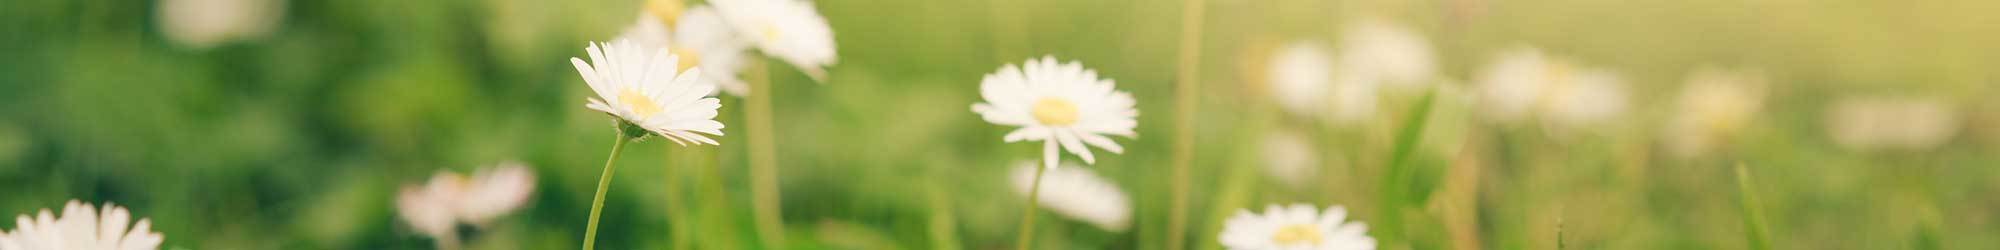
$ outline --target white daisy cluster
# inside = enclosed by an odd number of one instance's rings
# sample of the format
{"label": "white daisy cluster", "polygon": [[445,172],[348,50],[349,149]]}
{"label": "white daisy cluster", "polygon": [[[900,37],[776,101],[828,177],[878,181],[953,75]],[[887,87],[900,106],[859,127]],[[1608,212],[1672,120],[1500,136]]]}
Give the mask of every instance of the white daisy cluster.
{"label": "white daisy cluster", "polygon": [[398,213],[413,229],[442,241],[456,241],[457,226],[461,224],[488,225],[498,217],[510,213],[525,204],[535,187],[535,176],[528,168],[518,163],[503,163],[494,167],[476,172],[470,176],[449,172],[440,172],[432,176],[429,181],[420,186],[404,186],[397,198]]}
{"label": "white daisy cluster", "polygon": [[1961,120],[1955,107],[1939,99],[1916,97],[1858,97],[1838,101],[1830,105],[1826,114],[1825,126],[1836,144],[1847,148],[1857,150],[1929,150],[1950,141],[1958,132]]}
{"label": "white daisy cluster", "polygon": [[721,136],[723,124],[714,120],[720,107],[720,100],[705,96],[714,91],[715,85],[697,83],[701,72],[695,69],[676,71],[680,59],[665,49],[650,46],[629,40],[618,40],[611,43],[592,44],[587,49],[591,63],[572,57],[571,61],[586,82],[600,98],[590,98],[587,107],[617,117],[624,124],[630,124],[679,144],[719,144],[714,140],[701,134]]}
{"label": "white daisy cluster", "polygon": [[1764,77],[1753,73],[1730,71],[1711,68],[1705,68],[1696,71],[1689,76],[1677,101],[1677,111],[1667,123],[1663,135],[1668,151],[1679,157],[1691,157],[1706,154],[1718,147],[1726,145],[1726,141],[1743,129],[1763,106],[1766,85]]}
{"label": "white daisy cluster", "polygon": [[[666,48],[679,57],[677,70],[684,71],[698,67],[703,76],[695,81],[700,84],[711,85],[729,94],[740,96],[749,94],[748,86],[738,76],[748,58],[748,44],[736,35],[714,8],[703,6],[698,6],[681,11],[657,11],[660,7],[653,7],[641,12],[637,20],[618,38],[632,40],[650,46]],[[655,14],[675,14],[680,16],[662,18]],[[650,6],[675,4],[648,4]]]}
{"label": "white daisy cluster", "polygon": [[1559,130],[1573,130],[1601,124],[1611,120],[1626,110],[1627,101],[1625,85],[1618,75],[1603,69],[1579,67],[1566,61],[1548,57],[1536,49],[1519,49],[1502,53],[1494,64],[1490,65],[1479,78],[1481,98],[1487,118],[1503,123],[1516,123],[1531,117],[1538,117],[1547,127]]}
{"label": "white daisy cluster", "polygon": [[1341,206],[1328,207],[1323,212],[1313,205],[1295,204],[1287,206],[1270,205],[1261,216],[1244,209],[1226,221],[1218,240],[1230,250],[1374,250],[1377,242],[1366,234],[1366,225],[1360,222],[1347,222],[1347,211]]}
{"label": "white daisy cluster", "polygon": [[1113,153],[1123,153],[1123,148],[1105,135],[1135,137],[1136,118],[1138,111],[1133,107],[1137,104],[1130,93],[1116,90],[1112,80],[1099,78],[1095,71],[1083,68],[1079,62],[1058,63],[1053,56],[1027,61],[1022,68],[1007,64],[998,72],[986,75],[981,83],[981,94],[986,102],[974,104],[971,109],[990,123],[1021,127],[1003,137],[1006,142],[1029,141],[1044,141],[1044,166],[1054,168],[1060,158],[1058,148],[1081,157],[1087,164],[1094,164],[1095,157],[1086,145],[1100,148]]}
{"label": "white daisy cluster", "polygon": [[[1045,190],[1037,195],[1038,205],[1063,216],[1086,222],[1105,230],[1115,232],[1122,232],[1129,227],[1132,210],[1129,198],[1115,183],[1100,177],[1084,168],[1046,168],[1041,184]],[[1029,161],[1017,165],[1010,174],[1010,180],[1014,191],[1025,198],[1033,189],[1037,162]]]}
{"label": "white daisy cluster", "polygon": [[101,209],[79,201],[67,201],[60,218],[45,208],[33,217],[26,215],[18,215],[16,227],[13,231],[0,232],[0,250],[129,250],[158,249],[164,238],[161,234],[151,231],[149,219],[142,218],[128,228],[132,217],[126,208],[108,204],[103,205]]}
{"label": "white daisy cluster", "polygon": [[829,23],[817,11],[811,2],[800,0],[728,0],[710,2],[723,19],[739,37],[747,40],[765,54],[787,62],[816,80],[825,81],[825,67],[833,65],[837,60],[833,34]]}
{"label": "white daisy cluster", "polygon": [[1435,75],[1434,57],[1427,39],[1405,27],[1378,20],[1365,20],[1352,23],[1344,34],[1337,54],[1329,54],[1318,41],[1297,41],[1282,47],[1271,58],[1268,76],[1272,93],[1280,107],[1293,114],[1304,117],[1323,117],[1339,123],[1356,123],[1375,118],[1378,112],[1379,94],[1384,89],[1409,89],[1428,84]]}
{"label": "white daisy cluster", "polygon": [[195,49],[205,49],[236,41],[258,38],[275,30],[284,13],[285,0],[157,0],[155,17],[160,29],[168,40],[183,46]]}

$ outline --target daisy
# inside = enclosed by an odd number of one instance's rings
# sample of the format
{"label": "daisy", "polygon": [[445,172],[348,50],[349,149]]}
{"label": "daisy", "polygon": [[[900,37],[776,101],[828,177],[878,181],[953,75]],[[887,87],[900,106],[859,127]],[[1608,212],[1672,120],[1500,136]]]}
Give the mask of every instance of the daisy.
{"label": "daisy", "polygon": [[1557,128],[1579,128],[1607,121],[1624,111],[1627,104],[1624,83],[1615,73],[1601,69],[1576,67],[1566,62],[1549,58],[1534,49],[1521,49],[1503,53],[1495,63],[1486,69],[1479,79],[1483,105],[1489,118],[1502,123],[1514,123],[1529,117],[1539,116],[1546,126]]}
{"label": "daisy", "polygon": [[105,204],[100,210],[80,201],[72,200],[67,202],[60,218],[43,208],[34,218],[27,215],[17,216],[15,231],[0,232],[0,250],[121,250],[158,249],[164,236],[151,230],[149,219],[142,218],[127,228],[131,216],[126,208]]}
{"label": "daisy", "polygon": [[272,31],[284,14],[284,2],[280,0],[158,0],[154,15],[161,31],[168,40],[180,45],[196,49],[205,49],[229,42],[260,37]]}
{"label": "daisy", "polygon": [[1850,149],[1863,150],[1925,150],[1934,148],[1954,138],[1960,126],[1960,118],[1955,107],[1941,100],[1916,97],[1867,97],[1842,100],[1830,105],[1825,126],[1837,144]]}
{"label": "daisy", "polygon": [[1006,135],[1003,140],[1007,142],[1028,141],[1043,141],[1044,166],[1054,168],[1060,156],[1058,148],[1081,157],[1088,164],[1094,164],[1094,155],[1085,145],[1098,147],[1113,153],[1122,153],[1122,147],[1104,135],[1115,135],[1130,138],[1135,136],[1137,110],[1131,94],[1114,89],[1114,82],[1109,79],[1100,79],[1095,71],[1083,68],[1079,62],[1059,63],[1051,56],[1028,61],[1021,67],[1006,65],[998,72],[984,76],[981,85],[981,95],[986,102],[974,104],[971,109],[990,123],[1022,127]]}
{"label": "daisy", "polygon": [[1309,117],[1319,114],[1322,107],[1326,105],[1330,79],[1334,61],[1316,42],[1294,42],[1280,49],[1271,59],[1268,75],[1271,83],[1270,93],[1282,109],[1296,115]]}
{"label": "daisy", "polygon": [[1348,79],[1391,86],[1412,87],[1427,83],[1435,70],[1433,55],[1428,41],[1422,36],[1406,27],[1379,20],[1366,20],[1353,23],[1343,34],[1338,61],[1341,75],[1349,75]]}
{"label": "daisy", "polygon": [[633,40],[646,45],[667,48],[675,55],[680,56],[677,70],[682,71],[699,68],[703,76],[695,81],[699,84],[712,85],[726,93],[739,96],[749,94],[748,86],[737,76],[743,66],[748,44],[735,35],[713,8],[702,6],[676,12],[685,14],[677,18],[661,19],[653,14],[663,12],[650,9],[641,13],[637,21],[622,34],[620,38]]}
{"label": "daisy", "polygon": [[[587,47],[591,63],[572,56],[571,61],[586,82],[600,98],[589,98],[588,108],[609,114],[621,120],[623,124],[632,125],[682,145],[690,143],[716,145],[716,141],[701,134],[721,136],[723,124],[714,120],[721,103],[717,98],[703,97],[714,91],[714,85],[698,84],[700,71],[692,69],[676,74],[679,57],[672,54],[666,49],[649,46],[630,40],[621,39],[610,43],[596,43]],[[645,134],[627,134],[637,138]]]}
{"label": "daisy", "polygon": [[1670,152],[1680,157],[1691,157],[1704,154],[1716,147],[1726,145],[1723,141],[1736,134],[1761,108],[1765,93],[1765,79],[1754,74],[1713,69],[1700,69],[1690,75],[1677,102],[1678,112],[1669,120],[1663,137]]}
{"label": "daisy", "polygon": [[[1132,210],[1129,198],[1113,183],[1081,168],[1054,168],[1045,174],[1041,184],[1050,192],[1044,192],[1037,196],[1037,204],[1057,214],[1088,223],[1108,231],[1121,232],[1129,227]],[[1025,196],[1032,192],[1037,164],[1027,160],[1013,169],[1010,176],[1012,187],[1017,194]]]}
{"label": "daisy", "polygon": [[1222,244],[1230,250],[1371,250],[1376,248],[1375,240],[1366,235],[1366,226],[1360,222],[1343,222],[1346,218],[1346,210],[1340,206],[1329,207],[1322,213],[1313,206],[1305,204],[1295,204],[1284,207],[1270,205],[1262,215],[1252,213],[1247,210],[1242,210],[1225,222],[1224,228],[1219,237]]}
{"label": "daisy", "polygon": [[1267,175],[1290,187],[1299,188],[1308,183],[1317,173],[1320,160],[1319,154],[1303,135],[1290,131],[1280,130],[1266,135],[1263,141],[1261,151]]}
{"label": "daisy", "polygon": [[825,72],[823,68],[836,63],[836,52],[834,38],[829,24],[817,11],[811,2],[799,0],[728,0],[710,2],[736,33],[748,40],[764,53],[790,63],[816,80],[824,80]]}
{"label": "daisy", "polygon": [[492,168],[476,172],[470,177],[450,172],[441,172],[432,176],[428,182],[421,186],[405,186],[397,197],[398,214],[416,230],[439,240],[440,245],[456,245],[456,229],[459,224],[487,225],[497,218],[523,206],[535,187],[534,174],[520,163],[503,163]]}

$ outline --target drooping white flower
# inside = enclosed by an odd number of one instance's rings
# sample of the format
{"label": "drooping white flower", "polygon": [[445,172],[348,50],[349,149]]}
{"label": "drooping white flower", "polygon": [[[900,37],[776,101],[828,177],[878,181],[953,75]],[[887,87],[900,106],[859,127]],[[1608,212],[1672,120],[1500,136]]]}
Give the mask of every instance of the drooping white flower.
{"label": "drooping white flower", "polygon": [[1224,228],[1219,236],[1221,244],[1232,250],[1373,250],[1377,242],[1366,234],[1366,226],[1360,222],[1345,222],[1347,214],[1342,206],[1332,206],[1322,212],[1312,205],[1296,204],[1282,207],[1274,204],[1269,206],[1263,214],[1255,214],[1246,209],[1240,211],[1225,222]]}
{"label": "drooping white flower", "polygon": [[196,49],[204,49],[234,41],[260,37],[274,30],[284,13],[284,0],[158,0],[155,15],[159,28],[167,39],[180,45]]}
{"label": "drooping white flower", "polygon": [[837,62],[835,44],[830,24],[817,11],[812,2],[800,0],[726,0],[710,2],[736,33],[755,44],[759,51],[787,62],[817,80],[824,80],[825,68]]}
{"label": "drooping white flower", "polygon": [[[1041,181],[1041,189],[1037,197],[1037,204],[1059,215],[1091,224],[1107,231],[1122,232],[1129,227],[1132,210],[1129,198],[1115,184],[1084,169],[1071,167],[1046,169]],[[1018,165],[1012,171],[1010,177],[1013,190],[1019,195],[1027,196],[1033,187],[1037,163],[1030,161]]]}
{"label": "drooping white flower", "polygon": [[748,86],[737,76],[744,64],[749,44],[734,33],[714,9],[706,6],[699,6],[679,12],[684,16],[677,17],[671,27],[653,14],[660,11],[650,9],[641,13],[637,21],[619,37],[632,40],[651,46],[667,48],[675,55],[680,56],[677,70],[684,71],[698,67],[703,74],[696,83],[712,85],[726,93],[741,96],[749,93]]}
{"label": "drooping white flower", "polygon": [[593,44],[587,47],[591,64],[572,56],[571,61],[586,82],[600,98],[589,98],[588,107],[611,115],[682,145],[690,143],[716,145],[716,141],[701,134],[721,136],[723,124],[714,120],[720,106],[718,98],[704,97],[714,91],[715,85],[697,83],[701,70],[692,69],[677,73],[677,63],[681,60],[666,49],[649,46],[630,40],[621,39],[610,43]]}
{"label": "drooping white flower", "polygon": [[1265,173],[1271,177],[1290,187],[1297,188],[1303,187],[1317,174],[1320,161],[1319,154],[1304,136],[1294,132],[1281,130],[1266,135],[1263,141],[1261,151],[1265,166]]}
{"label": "drooping white flower", "polygon": [[398,214],[417,231],[441,240],[456,240],[456,228],[458,224],[487,225],[497,218],[523,206],[535,187],[535,178],[531,170],[521,164],[509,162],[476,172],[470,177],[450,172],[440,172],[432,176],[429,181],[421,186],[405,186],[397,197]]}
{"label": "drooping white flower", "polygon": [[1836,143],[1846,148],[1858,150],[1929,150],[1947,142],[1956,135],[1960,125],[1960,118],[1956,108],[1941,100],[1917,97],[1864,97],[1842,100],[1830,105],[1826,120],[1826,126]]}
{"label": "drooping white flower", "polygon": [[1704,68],[1691,73],[1677,101],[1677,111],[1668,122],[1663,136],[1668,151],[1679,157],[1691,157],[1704,154],[1722,145],[1752,120],[1761,108],[1765,94],[1765,81],[1760,75],[1709,68]]}
{"label": "drooping white flower", "polygon": [[1105,135],[1135,137],[1136,117],[1139,113],[1134,107],[1137,103],[1129,93],[1116,90],[1112,80],[1099,78],[1095,71],[1083,68],[1079,62],[1059,63],[1051,55],[1037,60],[1029,60],[1021,67],[1006,65],[997,72],[985,76],[981,83],[981,94],[985,102],[973,104],[972,109],[990,123],[1021,127],[1004,136],[1006,142],[1029,141],[1044,141],[1044,167],[1055,167],[1060,155],[1058,148],[1079,156],[1088,164],[1094,164],[1094,156],[1086,146],[1094,146],[1113,153],[1122,153],[1123,148]]}
{"label": "drooping white flower", "polygon": [[1435,70],[1434,56],[1427,39],[1406,27],[1379,20],[1363,20],[1351,24],[1343,35],[1339,55],[1339,73],[1351,80],[1394,87],[1412,87],[1427,84]]}
{"label": "drooping white flower", "polygon": [[1513,123],[1531,117],[1539,116],[1546,126],[1557,128],[1580,128],[1610,120],[1623,112],[1628,104],[1623,81],[1614,73],[1601,69],[1576,67],[1567,62],[1549,58],[1534,49],[1520,49],[1503,53],[1495,64],[1488,67],[1479,78],[1482,100],[1487,118],[1504,123]]}
{"label": "drooping white flower", "polygon": [[162,235],[150,229],[150,219],[141,218],[127,229],[132,217],[126,208],[106,204],[100,209],[79,201],[73,200],[66,203],[60,218],[45,208],[33,217],[18,215],[14,231],[0,232],[0,250],[125,250],[158,249],[164,239]]}
{"label": "drooping white flower", "polygon": [[1308,117],[1317,116],[1327,104],[1334,61],[1317,42],[1302,41],[1289,44],[1280,49],[1272,56],[1268,73],[1271,84],[1269,90],[1280,108],[1293,114]]}

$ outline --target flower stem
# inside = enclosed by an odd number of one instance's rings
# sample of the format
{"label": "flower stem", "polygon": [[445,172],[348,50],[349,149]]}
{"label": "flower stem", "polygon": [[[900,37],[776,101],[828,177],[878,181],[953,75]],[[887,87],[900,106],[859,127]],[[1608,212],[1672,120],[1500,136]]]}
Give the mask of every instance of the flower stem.
{"label": "flower stem", "polygon": [[1031,186],[1028,198],[1028,205],[1023,210],[1023,215],[1020,232],[1017,242],[1017,249],[1024,250],[1031,249],[1034,224],[1033,223],[1038,205],[1039,199],[1040,181],[1045,170],[1054,166],[1040,166],[1036,170]]}
{"label": "flower stem", "polygon": [[613,177],[615,166],[615,161],[620,151],[628,139],[621,130],[611,149],[610,153],[606,161],[605,166],[596,190],[589,217],[585,235],[583,249],[588,250],[594,249],[594,241],[596,234],[601,211],[611,178]]}
{"label": "flower stem", "polygon": [[1184,0],[1178,62],[1179,74],[1176,81],[1175,132],[1172,160],[1172,195],[1169,216],[1167,250],[1180,250],[1184,247],[1189,186],[1189,170],[1193,156],[1194,138],[1195,108],[1198,101],[1198,80],[1201,31],[1204,4],[1203,0]]}
{"label": "flower stem", "polygon": [[746,106],[746,122],[749,132],[750,176],[754,222],[764,248],[769,249],[782,249],[784,243],[780,210],[780,196],[778,188],[775,149],[775,134],[772,128],[772,98],[776,93],[771,87],[768,67],[764,61],[753,61],[746,72],[752,93],[748,95]]}

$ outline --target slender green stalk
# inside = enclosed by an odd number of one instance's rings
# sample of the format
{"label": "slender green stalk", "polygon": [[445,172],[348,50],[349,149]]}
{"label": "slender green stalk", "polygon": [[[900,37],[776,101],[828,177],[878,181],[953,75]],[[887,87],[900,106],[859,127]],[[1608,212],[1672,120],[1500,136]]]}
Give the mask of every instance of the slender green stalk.
{"label": "slender green stalk", "polygon": [[1040,188],[1040,181],[1045,170],[1054,166],[1040,166],[1036,170],[1031,186],[1028,198],[1028,205],[1023,209],[1020,232],[1017,242],[1018,249],[1023,250],[1031,249],[1034,224],[1033,223],[1038,205],[1039,201],[1038,196]]}
{"label": "slender green stalk", "polygon": [[927,193],[927,199],[932,211],[928,229],[932,243],[931,249],[940,250],[956,250],[961,249],[961,242],[958,238],[956,220],[950,197],[946,192],[947,183],[935,168],[926,173],[930,180],[927,184],[933,187]]}
{"label": "slender green stalk", "polygon": [[1178,62],[1179,74],[1176,81],[1175,132],[1172,160],[1172,194],[1167,232],[1168,236],[1167,250],[1184,250],[1189,197],[1189,178],[1193,155],[1194,141],[1195,109],[1198,102],[1198,88],[1200,44],[1204,2],[1200,0],[1184,0]]}
{"label": "slender green stalk", "polygon": [[1751,178],[1747,169],[1743,164],[1739,163],[1736,167],[1737,181],[1744,225],[1748,246],[1751,250],[1766,250],[1770,249],[1767,233],[1768,229],[1763,220],[1764,216],[1760,205],[1760,201],[1752,189]]}
{"label": "slender green stalk", "polygon": [[594,241],[597,231],[599,219],[606,194],[616,166],[614,163],[622,148],[628,139],[622,130],[612,146],[599,181],[592,204],[583,245],[583,250],[590,250],[594,249]]}
{"label": "slender green stalk", "polygon": [[1372,223],[1380,226],[1384,245],[1402,244],[1402,209],[1408,205],[1410,193],[1408,189],[1416,172],[1410,165],[1410,159],[1421,139],[1435,96],[1435,90],[1425,92],[1397,132],[1390,160],[1384,172],[1385,179],[1379,183],[1378,207],[1381,223]]}
{"label": "slender green stalk", "polygon": [[[690,218],[688,210],[682,206],[685,202],[683,187],[684,183],[680,177],[681,173],[670,164],[664,164],[664,188],[666,202],[665,206],[666,214],[670,216],[669,226],[671,231],[669,235],[672,242],[672,249],[689,249],[693,240],[691,236]],[[694,160],[693,153],[681,150],[678,159],[682,159],[684,166],[698,164],[699,160]],[[666,153],[670,155],[675,155],[675,150],[668,149]]]}
{"label": "slender green stalk", "polygon": [[746,123],[749,130],[750,176],[754,222],[764,249],[782,249],[784,244],[777,177],[775,143],[775,134],[773,130],[772,101],[776,91],[771,88],[767,63],[759,60],[751,62],[747,74],[752,93],[748,95],[746,106]]}

